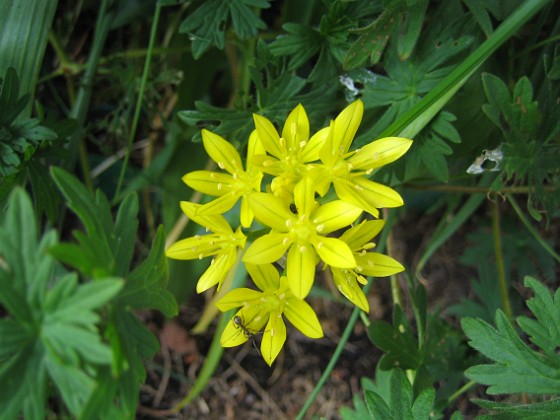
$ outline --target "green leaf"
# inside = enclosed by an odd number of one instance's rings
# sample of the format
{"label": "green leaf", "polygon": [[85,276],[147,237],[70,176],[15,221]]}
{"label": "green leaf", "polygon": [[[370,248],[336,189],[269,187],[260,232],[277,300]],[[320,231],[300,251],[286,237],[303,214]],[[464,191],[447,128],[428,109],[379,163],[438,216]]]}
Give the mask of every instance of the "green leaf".
{"label": "green leaf", "polygon": [[539,394],[555,394],[560,393],[560,360],[556,356],[552,358],[537,352],[529,347],[520,339],[512,325],[502,311],[497,311],[495,321],[497,328],[495,329],[484,321],[464,317],[461,322],[463,329],[470,340],[469,345],[477,350],[496,363],[489,365],[482,365],[471,367],[465,372],[466,376],[473,380],[490,386],[487,392],[493,394],[521,392]]}
{"label": "green leaf", "polygon": [[545,352],[548,357],[559,362],[560,366],[560,361],[557,350],[560,345],[560,289],[552,296],[549,290],[541,283],[527,275],[524,282],[525,286],[533,289],[535,296],[527,301],[527,305],[536,318],[535,320],[525,316],[522,316],[517,319],[519,325],[529,336],[532,342]]}
{"label": "green leaf", "polygon": [[435,396],[435,389],[432,387],[424,388],[414,400],[412,385],[403,371],[398,368],[394,368],[389,373],[389,388],[384,393],[368,390],[364,391],[366,404],[371,414],[374,419],[407,420],[424,420],[430,418],[433,411],[433,407]]}
{"label": "green leaf", "polygon": [[470,400],[483,408],[485,408],[496,412],[489,415],[482,415],[477,417],[477,419],[484,420],[488,419],[501,420],[548,420],[556,417],[560,410],[560,398],[528,404],[518,405],[487,401],[476,399]]}
{"label": "green leaf", "polygon": [[138,211],[138,199],[136,194],[129,193],[124,198],[119,208],[114,225],[114,235],[118,240],[116,246],[115,255],[116,269],[115,274],[122,276],[128,273],[135,246],[136,235],[138,227],[138,221],[137,217]]}
{"label": "green leaf", "polygon": [[231,17],[232,25],[234,30],[240,39],[246,39],[257,35],[259,29],[265,29],[266,25],[255,13],[251,8],[254,7],[262,9],[270,7],[268,0],[239,0],[235,1],[223,0],[209,0],[204,2],[191,14],[183,21],[179,29],[180,33],[188,33],[192,42],[192,54],[195,59],[200,58],[205,51],[213,45],[222,50],[225,44],[225,33],[227,29],[227,21]]}
{"label": "green leaf", "polygon": [[308,60],[319,52],[323,40],[319,32],[304,25],[293,23],[285,23],[282,27],[289,35],[281,35],[273,42],[269,46],[271,53],[277,56],[291,56],[290,63],[288,69],[294,70],[302,65]]}
{"label": "green leaf", "polygon": [[467,6],[469,10],[487,37],[493,33],[493,27],[489,11],[496,19],[501,20],[503,17],[502,7],[501,2],[493,0],[462,0]]}
{"label": "green leaf", "polygon": [[13,67],[8,67],[5,76],[0,85],[0,126],[9,127],[20,113],[24,110],[30,98],[29,94],[19,97],[19,81],[17,73]]}
{"label": "green leaf", "polygon": [[390,35],[394,30],[399,13],[399,7],[393,7],[384,11],[376,20],[366,27],[360,30],[361,35],[350,48],[344,61],[344,68],[350,70],[362,66],[366,61],[369,56],[371,65],[378,63],[380,59],[389,39]]}
{"label": "green leaf", "polygon": [[393,316],[393,325],[383,321],[376,321],[371,324],[368,329],[369,336],[374,344],[386,353],[380,362],[380,366],[384,369],[389,369],[394,366],[398,366],[404,369],[415,369],[420,366],[422,359],[421,355],[418,349],[418,344],[410,329],[410,327],[400,307],[395,305]]}
{"label": "green leaf", "polygon": [[[43,59],[44,52],[47,44],[48,31],[51,27],[57,6],[57,0],[38,1],[34,0],[22,0],[15,2],[0,2],[0,28],[2,28],[2,37],[0,37],[0,76],[10,67],[14,67],[20,78],[20,90],[26,94],[33,94]],[[29,105],[22,117],[28,117],[32,111]]]}
{"label": "green leaf", "polygon": [[122,291],[118,298],[118,305],[138,309],[146,309],[151,308],[159,310],[165,315],[169,317],[177,315],[178,311],[177,304],[172,294],[166,289],[167,283],[167,260],[164,254],[165,238],[163,227],[160,227],[154,239],[151,251],[146,260],[133,271],[129,276],[125,287]]}

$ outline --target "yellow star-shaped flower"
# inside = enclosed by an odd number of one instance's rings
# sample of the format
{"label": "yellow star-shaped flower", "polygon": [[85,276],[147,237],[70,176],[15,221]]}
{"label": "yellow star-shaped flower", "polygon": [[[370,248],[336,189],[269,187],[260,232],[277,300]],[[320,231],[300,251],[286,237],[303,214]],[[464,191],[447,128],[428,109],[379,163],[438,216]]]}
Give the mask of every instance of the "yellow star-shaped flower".
{"label": "yellow star-shaped flower", "polygon": [[315,268],[319,258],[328,265],[343,268],[351,268],[356,266],[356,261],[348,245],[342,240],[326,236],[330,233],[347,226],[354,222],[362,212],[361,209],[352,204],[339,200],[332,201],[321,206],[314,200],[314,188],[309,179],[305,178],[295,186],[294,195],[295,203],[287,203],[274,195],[266,193],[255,193],[249,196],[249,205],[260,222],[272,228],[271,232],[255,240],[250,246],[243,257],[244,263],[259,264],[275,262],[287,252],[286,272],[289,280],[290,288],[296,297],[303,299],[310,291],[315,275]]}
{"label": "yellow star-shaped flower", "polygon": [[193,237],[180,240],[169,247],[165,252],[167,257],[180,260],[200,259],[210,256],[215,256],[206,272],[201,276],[197,284],[197,292],[201,293],[217,284],[219,289],[221,284],[236,261],[238,248],[243,249],[245,246],[246,238],[240,227],[234,232],[224,217],[216,214],[204,215],[198,215],[197,211],[202,205],[188,202],[181,202],[181,208],[186,215],[195,222],[203,226],[208,230],[215,233],[201,236],[197,235]]}
{"label": "yellow star-shaped flower", "polygon": [[233,289],[215,304],[223,312],[228,310],[241,307],[224,329],[221,338],[221,346],[226,347],[231,347],[239,345],[255,337],[266,324],[261,343],[261,353],[267,364],[271,365],[279,353],[286,339],[286,326],[283,319],[283,315],[305,335],[311,338],[319,338],[323,336],[323,331],[315,313],[309,304],[293,295],[289,285],[289,280],[284,276],[280,276],[274,265],[268,264],[255,265],[246,263],[246,267],[254,282],[261,292],[245,288]]}

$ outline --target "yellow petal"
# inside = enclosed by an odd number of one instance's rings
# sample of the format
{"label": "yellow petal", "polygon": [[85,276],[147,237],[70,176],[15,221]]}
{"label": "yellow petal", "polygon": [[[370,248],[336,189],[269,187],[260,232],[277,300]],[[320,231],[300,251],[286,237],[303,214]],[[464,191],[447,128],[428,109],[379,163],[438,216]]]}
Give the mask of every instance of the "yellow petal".
{"label": "yellow petal", "polygon": [[319,207],[311,216],[311,220],[317,227],[318,232],[322,234],[329,233],[349,225],[355,221],[359,217],[362,212],[362,209],[350,203],[340,200],[335,200]]}
{"label": "yellow petal", "polygon": [[283,346],[286,339],[286,327],[280,314],[272,313],[264,332],[261,344],[261,353],[264,359],[269,366],[271,365],[278,355]]}
{"label": "yellow petal", "polygon": [[246,263],[246,268],[253,281],[258,288],[263,291],[274,290],[278,290],[280,283],[280,277],[277,269],[271,264],[250,264]]}
{"label": "yellow petal", "polygon": [[183,182],[191,188],[197,191],[214,196],[221,196],[231,191],[233,180],[232,175],[225,173],[206,171],[193,171],[182,177]]}
{"label": "yellow petal", "polygon": [[270,175],[279,176],[284,172],[285,164],[272,156],[263,154],[255,154],[251,159],[250,163],[252,167]]}
{"label": "yellow petal", "polygon": [[253,193],[248,196],[248,202],[256,218],[262,223],[280,232],[286,232],[290,229],[286,221],[293,219],[293,214],[289,211],[288,206],[289,204],[277,197],[269,193]]}
{"label": "yellow petal", "polygon": [[289,321],[299,330],[305,335],[311,338],[319,338],[323,337],[323,331],[316,314],[310,305],[303,300],[295,298],[291,298],[287,300],[284,310],[284,314]]}
{"label": "yellow petal", "polygon": [[332,168],[337,160],[339,156],[339,151],[335,148],[334,143],[334,121],[330,120],[330,125],[325,133],[326,137],[323,142],[323,145],[320,150],[319,153],[320,160],[324,163],[325,166]]}
{"label": "yellow petal", "polygon": [[366,198],[367,201],[373,206],[377,208],[392,208],[402,206],[404,203],[400,194],[390,187],[374,182],[362,177],[358,177],[353,179],[358,188]]}
{"label": "yellow petal", "polygon": [[225,312],[232,309],[252,304],[257,304],[261,301],[262,293],[258,292],[258,291],[246,288],[238,288],[229,292],[216,302],[215,304],[221,312]]}
{"label": "yellow petal", "polygon": [[364,107],[361,100],[357,100],[346,107],[337,117],[334,122],[333,145],[333,149],[337,151],[341,155],[345,154],[348,150],[354,138],[362,119]]}
{"label": "yellow petal", "polygon": [[325,142],[328,136],[329,131],[330,127],[325,127],[314,134],[306,145],[303,151],[302,156],[302,160],[304,163],[317,161],[319,158],[319,153]]}
{"label": "yellow petal", "polygon": [[245,252],[242,260],[246,263],[259,264],[271,263],[276,261],[282,257],[292,242],[289,238],[287,234],[275,233],[270,233],[255,240]]}
{"label": "yellow petal", "polygon": [[312,181],[310,178],[305,177],[299,182],[298,182],[294,189],[294,203],[297,209],[299,215],[305,214],[309,216],[317,206],[315,199],[314,189]]}
{"label": "yellow petal", "polygon": [[203,129],[202,134],[203,143],[206,151],[210,157],[214,160],[221,169],[224,169],[233,174],[240,170],[243,170],[241,159],[236,149],[227,141],[218,135],[207,130]]}
{"label": "yellow petal", "polygon": [[260,141],[268,153],[280,159],[284,154],[280,144],[280,139],[277,131],[273,124],[265,117],[255,114],[253,114],[254,121],[256,130]]}
{"label": "yellow petal", "polygon": [[387,137],[370,143],[367,145],[359,149],[353,156],[348,159],[348,162],[352,164],[354,168],[366,170],[379,168],[398,159],[409,149],[412,144],[412,140],[396,137]]}
{"label": "yellow petal", "polygon": [[352,250],[356,250],[361,248],[365,244],[372,240],[382,229],[385,224],[385,220],[364,220],[359,224],[345,231],[340,237],[340,239],[347,243]]}
{"label": "yellow petal", "polygon": [[237,252],[233,249],[219,255],[211,261],[211,264],[199,279],[196,287],[197,293],[201,293],[218,284],[218,289],[220,288],[221,284],[236,261]]}
{"label": "yellow petal", "polygon": [[298,104],[291,112],[285,122],[282,132],[282,138],[286,141],[287,149],[297,151],[309,140],[309,121],[305,110],[301,104]]}
{"label": "yellow petal", "polygon": [[314,246],[321,259],[330,266],[344,268],[352,268],[356,266],[356,262],[353,253],[346,243],[336,238],[323,237],[319,239],[317,243]]}
{"label": "yellow petal", "polygon": [[226,219],[222,216],[217,214],[205,215],[197,215],[197,211],[202,205],[185,201],[181,201],[180,206],[184,213],[192,220],[211,231],[218,233],[227,234],[233,233],[232,229]]}
{"label": "yellow petal", "polygon": [[333,280],[338,290],[350,301],[365,312],[369,312],[369,304],[366,297],[357,282],[355,273],[349,270],[331,267],[331,269],[333,276]]}
{"label": "yellow petal", "polygon": [[307,296],[313,284],[317,259],[316,253],[310,245],[305,246],[301,246],[297,244],[293,244],[288,253],[286,265],[286,270],[290,288],[292,292],[297,298],[302,299]]}
{"label": "yellow petal", "polygon": [[254,218],[254,214],[252,210],[251,210],[246,196],[245,196],[241,198],[240,219],[241,225],[245,228],[249,228],[251,225]]}
{"label": "yellow petal", "polygon": [[[224,347],[232,347],[244,343],[253,335],[259,332],[267,321],[268,314],[262,310],[260,305],[250,305],[242,308],[236,313],[226,325],[226,326],[220,340],[220,344]],[[237,317],[238,322],[235,321]]]}
{"label": "yellow petal", "polygon": [[359,268],[359,273],[363,275],[375,277],[383,277],[392,275],[404,271],[405,268],[397,261],[391,257],[386,255],[374,252],[367,252],[367,253],[355,255],[357,264]]}
{"label": "yellow petal", "polygon": [[197,217],[209,215],[215,215],[222,214],[230,210],[237,202],[239,198],[239,194],[228,194],[222,196],[203,205],[197,208],[195,216]]}
{"label": "yellow petal", "polygon": [[247,160],[249,164],[247,165],[247,169],[251,168],[250,167],[250,163],[254,155],[266,155],[266,150],[263,145],[259,138],[257,131],[253,130],[249,137],[247,148]]}
{"label": "yellow petal", "polygon": [[209,235],[189,237],[178,241],[174,243],[166,249],[165,253],[167,257],[179,260],[184,260],[199,259],[216,254],[221,251],[222,247],[221,236],[214,234],[209,234]]}

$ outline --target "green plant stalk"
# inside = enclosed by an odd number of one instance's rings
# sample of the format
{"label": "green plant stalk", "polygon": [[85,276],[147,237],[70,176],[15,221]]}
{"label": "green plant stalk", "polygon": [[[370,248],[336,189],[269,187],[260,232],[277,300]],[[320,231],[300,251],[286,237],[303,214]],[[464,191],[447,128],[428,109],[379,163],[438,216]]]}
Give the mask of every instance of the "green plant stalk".
{"label": "green plant stalk", "polygon": [[133,142],[136,135],[142,107],[143,99],[148,77],[149,70],[151,63],[157,31],[161,13],[161,8],[163,7],[160,2],[157,2],[151,29],[150,38],[141,81],[139,92],[137,99],[133,120],[128,139],[127,149],[121,169],[115,192],[113,199],[113,203],[118,201],[124,178],[130,157]]}
{"label": "green plant stalk", "polygon": [[411,138],[421,130],[437,113],[453,95],[494,51],[513,35],[551,0],[532,0],[524,2],[499,26],[495,32],[431,91],[414,106],[380,134],[379,138],[397,135]]}
{"label": "green plant stalk", "polygon": [[[360,313],[363,312],[357,307],[355,307],[349,319],[346,327],[328,364],[312,392],[306,401],[304,405],[295,420],[301,420],[309,409],[329,377],[337,362],[348,340]],[[389,233],[391,230],[393,222],[393,213],[390,212],[376,251],[382,253],[387,243]],[[367,295],[375,280],[371,279],[365,287],[364,286],[363,292]]]}
{"label": "green plant stalk", "polygon": [[492,219],[493,235],[495,252],[498,281],[504,312],[510,320],[512,317],[512,312],[511,305],[508,293],[508,289],[506,277],[503,252],[501,236],[500,213],[498,203],[494,200],[492,203]]}
{"label": "green plant stalk", "polygon": [[97,70],[102,51],[113,21],[114,13],[109,7],[111,0],[103,0],[101,4],[95,28],[95,32],[91,49],[86,69],[82,78],[75,102],[72,107],[69,117],[74,118],[77,122],[77,128],[75,133],[70,139],[68,148],[69,152],[69,159],[62,162],[62,167],[69,169],[73,168],[79,155],[84,175],[84,179],[88,187],[92,185],[89,172],[86,169],[89,165],[87,161],[87,154],[79,152],[85,129],[85,119],[90,103],[93,86],[93,80]]}
{"label": "green plant stalk", "polygon": [[[221,335],[227,324],[230,320],[235,310],[231,310],[222,314],[219,320],[207,357],[193,386],[187,395],[178,403],[173,407],[171,411],[178,412],[196,398],[205,388],[216,369],[221,359],[224,349],[220,343]],[[247,273],[245,265],[241,263],[241,258],[242,254],[241,251],[238,255],[236,264],[232,270],[234,270],[233,274],[232,289],[241,287],[245,280]]]}
{"label": "green plant stalk", "polygon": [[511,194],[507,194],[506,197],[508,201],[512,207],[519,218],[526,228],[531,234],[538,242],[556,261],[560,263],[560,255],[554,251],[554,250],[541,236],[532,225],[528,219],[526,218],[517,202]]}

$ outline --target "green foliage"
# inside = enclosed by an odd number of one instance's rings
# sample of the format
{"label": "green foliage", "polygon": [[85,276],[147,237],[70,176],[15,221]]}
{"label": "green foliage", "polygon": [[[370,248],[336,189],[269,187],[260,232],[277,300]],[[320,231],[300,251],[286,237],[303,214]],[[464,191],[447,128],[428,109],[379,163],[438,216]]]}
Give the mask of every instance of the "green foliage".
{"label": "green foliage", "polygon": [[66,273],[47,252],[56,242],[56,233],[50,230],[39,240],[35,218],[30,200],[22,190],[15,190],[10,199],[10,205],[0,229],[0,254],[3,258],[0,273],[1,294],[0,302],[11,316],[0,320],[0,380],[4,385],[4,390],[0,398],[0,405],[4,418],[15,418],[22,410],[26,419],[44,418],[48,381],[53,381],[70,413],[77,416],[94,389],[96,378],[95,371],[103,366],[110,366],[113,361],[112,349],[105,343],[100,332],[101,317],[97,311],[116,296],[123,286],[123,281],[117,278],[106,276],[86,284],[78,284],[77,273]]}
{"label": "green foliage", "polygon": [[560,184],[560,173],[557,162],[560,155],[560,147],[557,140],[560,128],[557,122],[560,117],[560,106],[551,102],[550,95],[557,97],[560,87],[559,83],[548,80],[542,104],[534,100],[532,82],[526,77],[519,78],[511,93],[506,84],[498,77],[485,73],[482,78],[489,103],[483,106],[483,110],[488,117],[502,132],[504,139],[502,147],[504,152],[503,173],[504,183],[518,184],[524,181],[531,189],[532,193],[528,199],[528,208],[534,218],[540,220],[539,205],[549,217],[560,204],[559,194],[549,194],[544,191],[546,187],[558,188]]}
{"label": "green foliage", "polygon": [[191,14],[182,22],[179,32],[188,33],[192,42],[192,54],[195,59],[200,58],[205,51],[213,45],[220,49],[224,49],[226,30],[228,21],[231,20],[232,27],[238,37],[242,39],[246,39],[255,36],[258,30],[267,28],[264,23],[253,10],[252,7],[263,9],[270,7],[268,0],[241,0],[237,1],[225,0],[210,0],[204,2]]}
{"label": "green foliage", "polygon": [[532,343],[543,351],[536,351],[523,342],[511,323],[501,310],[497,311],[495,320],[496,328],[481,320],[463,317],[461,324],[468,338],[471,346],[493,361],[492,364],[473,366],[464,373],[471,379],[490,386],[487,391],[490,394],[528,393],[533,394],[560,394],[560,358],[556,351],[560,344],[560,335],[558,328],[560,317],[560,291],[557,290],[553,297],[546,287],[530,276],[525,278],[525,285],[534,290],[535,297],[526,302],[537,320],[522,316],[518,320],[518,325],[529,337]]}
{"label": "green foliage", "polygon": [[434,405],[435,391],[433,387],[427,387],[415,395],[411,382],[402,369],[394,368],[388,371],[376,371],[377,382],[363,381],[365,404],[359,399],[355,399],[355,411],[347,408],[341,412],[343,420],[359,418],[406,420],[411,419],[418,419],[439,418],[434,411]]}
{"label": "green foliage", "polygon": [[43,142],[55,140],[58,136],[54,131],[42,125],[37,118],[17,118],[22,114],[30,100],[30,94],[20,96],[18,75],[12,67],[7,69],[5,77],[0,80],[0,177],[6,177],[17,173],[24,162],[28,161]]}

